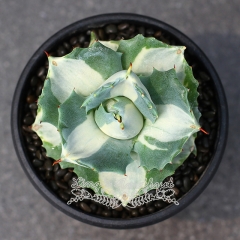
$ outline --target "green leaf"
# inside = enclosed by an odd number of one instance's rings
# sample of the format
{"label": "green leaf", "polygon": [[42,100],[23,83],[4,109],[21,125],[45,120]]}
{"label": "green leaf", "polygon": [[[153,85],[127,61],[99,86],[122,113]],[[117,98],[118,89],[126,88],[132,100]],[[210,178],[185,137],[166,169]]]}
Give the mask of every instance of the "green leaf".
{"label": "green leaf", "polygon": [[43,122],[47,122],[57,127],[58,125],[58,108],[60,103],[57,99],[53,94],[51,90],[51,83],[47,78],[44,83],[44,86],[42,90],[42,93],[38,100],[38,108],[39,106],[42,110],[42,116],[41,121]]}
{"label": "green leaf", "polygon": [[122,201],[122,205],[124,206],[135,197],[136,197],[140,189],[144,187],[146,183],[145,180],[146,173],[144,169],[145,168],[139,167],[139,163],[138,161],[134,161],[128,165],[126,169],[126,173],[125,175],[114,172],[103,172],[99,173],[99,179],[101,186],[106,193],[115,197]]}
{"label": "green leaf", "polygon": [[117,50],[119,46],[120,41],[117,41],[111,40],[109,41],[99,41],[100,43],[109,48],[113,50],[113,51],[117,51]]}
{"label": "green leaf", "polygon": [[[175,70],[170,70],[166,72],[159,72],[156,69],[148,79],[146,85],[153,99],[154,103],[158,104],[157,107],[159,117],[155,123],[152,123],[148,120],[146,120],[143,128],[138,137],[134,146],[134,151],[138,153],[141,161],[141,165],[146,167],[149,171],[154,168],[162,170],[166,164],[172,162],[173,158],[179,154],[188,138],[194,133],[198,131],[200,127],[193,114],[190,108],[187,97],[187,89],[181,85],[176,75]],[[161,158],[161,160],[155,160]]]}
{"label": "green leaf", "polygon": [[[90,156],[90,157],[80,159],[80,163],[81,163],[94,169],[98,171],[99,172],[111,172],[111,171],[116,173],[125,174],[126,172],[126,166],[133,161],[130,155],[131,149],[132,151],[133,144],[132,140],[119,140],[109,137],[108,136],[108,141],[104,142],[101,148]],[[93,145],[92,148],[94,148]]]}
{"label": "green leaf", "polygon": [[79,94],[83,96],[88,96],[92,92],[96,90],[105,80],[118,71],[122,70],[121,59],[121,53],[116,52],[106,47],[100,43],[96,41],[91,47],[87,48],[75,48],[72,52],[67,55],[63,57],[49,57],[49,69],[47,77],[49,78],[52,84],[52,91],[55,97],[62,103],[67,99],[74,89]]}
{"label": "green leaf", "polygon": [[91,46],[96,42],[98,41],[103,45],[108,48],[112,49],[113,51],[117,51],[120,41],[111,40],[109,41],[99,41],[98,37],[97,36],[94,32],[93,30],[91,33],[90,39],[90,43],[89,46]]}
{"label": "green leaf", "polygon": [[[82,97],[73,92],[67,101],[59,107],[60,119],[59,118],[60,125],[59,127],[65,141],[63,145],[61,159],[66,162],[75,163],[81,166],[92,168],[98,171],[115,171],[121,173],[125,173],[126,167],[132,160],[130,154],[133,144],[132,140],[117,140],[110,137],[103,133],[98,127],[95,121],[93,111],[90,111],[87,116],[81,107],[76,107],[77,105],[82,103]],[[73,104],[75,108],[68,109],[69,104]]]}
{"label": "green leaf", "polygon": [[201,114],[198,109],[198,104],[197,100],[198,96],[199,95],[197,90],[198,86],[199,85],[197,81],[194,77],[193,75],[192,68],[187,64],[186,60],[184,60],[185,74],[185,76],[183,84],[185,87],[189,89],[188,96],[188,100],[191,108],[194,114],[195,118],[199,121]]}
{"label": "green leaf", "polygon": [[122,60],[123,68],[127,69],[130,63],[132,63],[132,71],[138,75],[142,75],[146,76],[151,74],[154,68],[160,71],[166,71],[175,67],[177,72],[178,78],[182,79],[183,72],[182,65],[184,58],[183,54],[185,47],[173,46],[168,45],[164,43],[153,38],[145,38],[141,35],[138,35],[133,38],[129,40],[121,40],[119,47],[117,51],[123,53]]}
{"label": "green leaf", "polygon": [[129,68],[128,67],[131,62],[133,66],[132,70],[138,75],[143,76],[147,76],[152,74],[154,68],[160,71],[167,71],[173,68],[175,68],[177,76],[180,81],[185,87],[189,89],[188,100],[195,116],[198,121],[201,115],[198,109],[198,105],[197,100],[198,94],[197,90],[198,84],[197,80],[193,76],[191,67],[189,66],[184,57],[185,46],[171,46],[163,43],[153,38],[145,38],[141,35],[137,35],[137,36],[129,40],[121,40],[119,47],[117,51],[123,53],[122,59],[123,69]]}
{"label": "green leaf", "polygon": [[51,83],[49,80],[45,80],[44,85],[41,96],[39,97],[38,102],[38,109],[37,116],[34,123],[33,122],[32,128],[38,135],[41,139],[42,140],[43,146],[47,151],[47,156],[48,156],[54,159],[59,159],[61,155],[61,139],[60,134],[58,131],[58,110],[59,102],[54,96],[51,90]]}
{"label": "green leaf", "polygon": [[40,108],[39,107],[37,116],[35,120],[35,121],[32,126],[32,130],[36,132],[41,139],[43,144],[43,147],[45,147],[47,151],[47,156],[48,156],[56,160],[60,158],[61,152],[61,137],[56,126],[47,122],[42,122],[42,109]]}
{"label": "green leaf", "polygon": [[[155,183],[159,183],[163,182],[163,180],[169,176],[173,175],[178,167],[182,165],[183,163],[194,149],[194,141],[195,137],[191,136],[187,141],[183,147],[183,148],[182,152],[175,157],[172,162],[172,164],[168,163],[162,170],[159,170],[155,168],[149,171],[147,171],[146,176],[147,181],[148,183],[151,178],[153,179],[153,186]],[[144,190],[148,191],[154,189],[150,187]]]}
{"label": "green leaf", "polygon": [[60,105],[59,109],[59,123],[58,127],[60,130],[63,142],[64,143],[65,143],[67,138],[70,134],[75,128],[75,127],[84,122],[87,118],[86,113],[84,108],[80,108],[85,99],[85,98],[80,95],[79,95],[74,91],[72,91],[72,93],[69,97],[64,103]]}
{"label": "green leaf", "polygon": [[158,105],[162,104],[166,105],[167,104],[172,104],[180,108],[188,114],[191,110],[188,100],[188,89],[184,87],[178,79],[176,73],[177,72],[173,69],[169,70],[170,71],[161,72],[155,69],[149,77],[144,77],[142,81],[146,88],[147,88],[150,95],[154,104]]}
{"label": "green leaf", "polygon": [[115,74],[111,77],[85,100],[82,106],[86,107],[86,112],[97,107],[106,100],[119,96],[123,96],[129,98],[135,105],[138,109],[145,117],[150,119],[153,123],[157,118],[157,113],[156,108],[152,101],[150,96],[147,90],[141,82],[137,75],[133,73],[128,74],[127,70],[123,70]]}

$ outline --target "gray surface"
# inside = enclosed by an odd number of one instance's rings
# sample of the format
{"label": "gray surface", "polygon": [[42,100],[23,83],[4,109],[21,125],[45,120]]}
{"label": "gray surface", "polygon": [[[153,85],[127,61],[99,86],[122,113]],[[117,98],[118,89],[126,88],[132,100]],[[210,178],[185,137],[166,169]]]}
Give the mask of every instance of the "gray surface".
{"label": "gray surface", "polygon": [[[16,239],[106,239],[176,239],[180,240],[184,239],[221,239],[225,240],[240,239],[240,202],[239,180],[240,164],[239,157],[240,153],[239,142],[240,129],[239,125],[240,117],[240,75],[239,71],[240,49],[240,5],[239,0],[206,0],[200,1],[184,0],[168,1],[124,0],[118,1],[102,0],[96,1],[54,0],[50,1],[24,0],[0,0],[0,112],[1,133],[0,146],[0,201],[0,238],[5,240]],[[154,17],[175,26],[191,38],[206,52],[219,74],[227,95],[230,112],[230,126],[228,143],[221,166],[213,180],[203,194],[186,209],[174,217],[156,225],[135,230],[106,230],[84,224],[64,215],[48,203],[31,185],[20,166],[13,148],[10,131],[10,113],[11,99],[19,76],[27,61],[40,44],[57,31],[67,25],[82,18],[106,12],[133,12]]]}

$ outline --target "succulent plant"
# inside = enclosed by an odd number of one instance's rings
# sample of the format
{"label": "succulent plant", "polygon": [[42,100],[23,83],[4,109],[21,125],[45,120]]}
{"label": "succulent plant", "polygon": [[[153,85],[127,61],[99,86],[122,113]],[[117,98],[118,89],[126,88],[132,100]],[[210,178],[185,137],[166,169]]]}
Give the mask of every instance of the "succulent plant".
{"label": "succulent plant", "polygon": [[176,170],[192,152],[196,153],[194,141],[197,133],[201,128],[198,122],[200,115],[197,102],[198,95],[197,90],[198,84],[193,76],[191,67],[187,63],[184,57],[185,46],[171,46],[152,38],[148,38],[138,35],[129,40],[111,41],[96,41],[93,33],[89,48],[76,48],[70,53],[62,57],[48,56],[49,68],[42,93],[38,101],[38,113],[32,128],[40,137],[49,157],[51,157],[64,168],[74,168],[75,173],[87,181],[100,186],[101,191],[95,193],[117,198],[125,205],[133,198],[154,187],[154,184],[148,186],[149,179],[154,183],[160,183],[167,177],[173,174]]}

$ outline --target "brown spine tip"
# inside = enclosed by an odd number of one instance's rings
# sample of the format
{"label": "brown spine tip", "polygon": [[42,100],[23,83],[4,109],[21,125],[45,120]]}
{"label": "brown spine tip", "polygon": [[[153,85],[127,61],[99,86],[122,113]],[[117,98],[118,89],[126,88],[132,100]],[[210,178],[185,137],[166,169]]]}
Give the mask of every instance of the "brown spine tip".
{"label": "brown spine tip", "polygon": [[203,129],[201,127],[199,130],[208,135],[210,134]]}
{"label": "brown spine tip", "polygon": [[124,176],[127,176],[127,174],[124,174]]}
{"label": "brown spine tip", "polygon": [[53,166],[61,162],[63,160],[60,159],[58,161],[57,159],[54,163],[53,161],[52,167]]}
{"label": "brown spine tip", "polygon": [[48,58],[50,56],[48,52],[44,51],[44,52]]}

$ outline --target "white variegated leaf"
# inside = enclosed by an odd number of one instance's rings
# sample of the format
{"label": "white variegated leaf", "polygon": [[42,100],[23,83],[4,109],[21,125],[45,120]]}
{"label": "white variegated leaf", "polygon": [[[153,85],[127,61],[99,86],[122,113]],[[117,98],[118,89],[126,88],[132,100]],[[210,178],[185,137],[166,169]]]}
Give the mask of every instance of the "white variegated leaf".
{"label": "white variegated leaf", "polygon": [[[109,101],[111,104],[106,103],[106,107],[108,111],[108,113],[105,109],[102,104],[95,112],[95,120],[99,128],[107,135],[114,138],[119,139],[130,139],[134,137],[139,133],[143,126],[143,116],[132,102],[128,98],[122,97],[116,97]],[[118,116],[119,120],[115,117]]]}
{"label": "white variegated leaf", "polygon": [[87,112],[92,109],[96,108],[98,106],[106,100],[119,96],[123,96],[131,100],[142,114],[147,118],[149,118],[152,122],[156,121],[157,115],[156,107],[152,101],[150,96],[147,90],[140,80],[137,75],[132,72],[130,73],[125,70],[118,72],[105,81],[100,87],[87,98],[83,104]]}
{"label": "white variegated leaf", "polygon": [[136,197],[140,189],[144,187],[146,183],[146,172],[143,167],[140,167],[138,161],[134,161],[128,165],[126,169],[126,174],[121,174],[114,172],[103,172],[99,173],[99,180],[103,190],[108,194],[113,196],[117,198],[122,202],[123,206],[126,206],[128,202],[132,200],[135,196]]}

